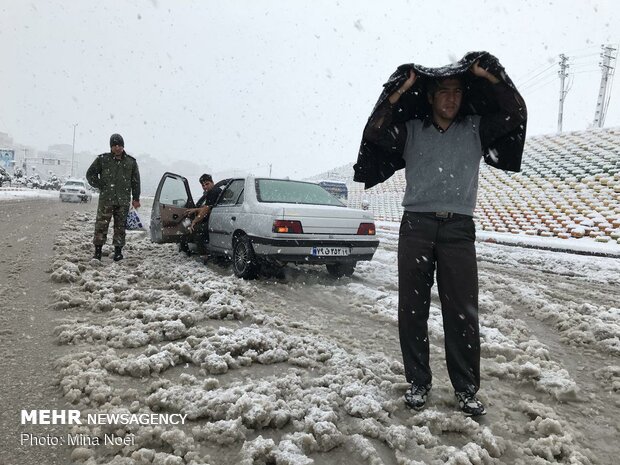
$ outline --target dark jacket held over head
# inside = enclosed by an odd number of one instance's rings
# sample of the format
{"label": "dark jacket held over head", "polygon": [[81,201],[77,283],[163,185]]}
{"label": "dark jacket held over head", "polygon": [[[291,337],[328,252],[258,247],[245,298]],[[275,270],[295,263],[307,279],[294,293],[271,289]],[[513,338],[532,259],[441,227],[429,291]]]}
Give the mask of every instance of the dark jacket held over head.
{"label": "dark jacket held over head", "polygon": [[[400,130],[408,120],[417,119],[428,121],[432,119],[432,110],[427,98],[428,85],[433,79],[457,76],[462,80],[464,89],[460,115],[479,115],[490,123],[485,128],[481,128],[484,161],[489,165],[504,170],[518,172],[520,168],[526,133],[527,113],[525,102],[497,59],[487,52],[469,52],[457,63],[437,68],[430,68],[415,64],[406,64],[399,66],[386,83],[366,126],[354,170],[354,181],[364,183],[366,189],[384,181],[393,175],[395,171],[406,167],[402,154],[404,135]],[[386,132],[392,136],[391,140],[373,138],[373,123],[389,109],[392,129]],[[403,94],[392,109],[387,103],[389,96],[402,86],[412,69],[418,76],[413,86]],[[486,69],[500,80],[500,84],[492,84],[486,79],[477,77],[468,70],[478,60],[481,67]],[[498,114],[506,105],[516,109],[511,120],[493,121],[488,116]]]}

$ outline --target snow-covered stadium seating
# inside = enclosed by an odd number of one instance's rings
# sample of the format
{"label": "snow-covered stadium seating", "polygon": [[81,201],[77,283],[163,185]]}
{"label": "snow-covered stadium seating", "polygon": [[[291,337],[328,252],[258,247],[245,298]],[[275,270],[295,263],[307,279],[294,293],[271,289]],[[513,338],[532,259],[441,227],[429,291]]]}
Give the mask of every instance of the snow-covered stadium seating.
{"label": "snow-covered stadium seating", "polygon": [[[475,215],[478,226],[482,230],[549,237],[570,238],[591,237],[600,242],[620,241],[620,128],[604,128],[527,138],[521,173],[509,173],[481,164],[478,204]],[[349,190],[348,204],[353,207],[360,208],[363,200],[367,201],[377,220],[400,221],[402,213],[401,202],[405,187],[404,170],[399,171],[387,181],[364,192],[362,184],[352,182],[353,171],[351,163],[314,177],[324,179],[330,177],[346,181]]]}

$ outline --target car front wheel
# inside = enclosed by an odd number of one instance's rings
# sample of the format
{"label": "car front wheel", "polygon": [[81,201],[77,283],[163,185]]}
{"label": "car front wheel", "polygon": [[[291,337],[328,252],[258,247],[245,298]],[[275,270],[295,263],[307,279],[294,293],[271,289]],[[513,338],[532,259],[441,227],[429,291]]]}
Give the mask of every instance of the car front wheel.
{"label": "car front wheel", "polygon": [[256,277],[258,272],[258,266],[256,262],[256,259],[253,248],[249,239],[247,236],[241,236],[236,240],[233,250],[233,262],[232,264],[233,270],[236,276],[244,279],[252,279]]}
{"label": "car front wheel", "polygon": [[331,276],[339,278],[345,276],[349,277],[353,275],[356,263],[339,263],[335,264],[327,264],[326,266],[327,270]]}

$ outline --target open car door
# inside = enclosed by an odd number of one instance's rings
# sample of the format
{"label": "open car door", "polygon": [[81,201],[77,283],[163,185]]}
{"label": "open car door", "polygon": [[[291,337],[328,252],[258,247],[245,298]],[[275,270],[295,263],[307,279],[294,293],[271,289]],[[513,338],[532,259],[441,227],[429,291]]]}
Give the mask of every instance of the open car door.
{"label": "open car door", "polygon": [[187,209],[195,207],[187,179],[174,173],[166,172],[162,177],[158,186],[152,207],[150,228],[151,240],[156,243],[179,242],[190,234],[187,227],[183,225],[183,221],[186,217]]}

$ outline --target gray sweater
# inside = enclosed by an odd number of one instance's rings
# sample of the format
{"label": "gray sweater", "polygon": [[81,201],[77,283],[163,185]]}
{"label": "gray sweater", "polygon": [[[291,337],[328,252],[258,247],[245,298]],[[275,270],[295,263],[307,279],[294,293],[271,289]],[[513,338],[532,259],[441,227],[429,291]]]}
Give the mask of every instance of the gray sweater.
{"label": "gray sweater", "polygon": [[364,139],[381,147],[389,154],[401,157],[405,160],[407,186],[402,206],[408,211],[427,212],[445,211],[473,215],[476,202],[479,164],[484,151],[490,147],[497,139],[515,129],[525,121],[526,113],[522,100],[516,91],[503,82],[491,86],[498,104],[496,111],[483,116],[469,115],[456,119],[446,131],[441,132],[431,123],[415,119],[404,122],[393,114],[400,111],[399,105],[392,106],[387,98],[373,113],[364,131]]}
{"label": "gray sweater", "polygon": [[406,122],[407,137],[403,153],[405,165],[406,188],[402,204],[405,210],[413,212],[452,212],[472,216],[476,205],[479,167],[483,152],[480,136],[480,115],[469,115],[454,121],[446,131],[442,132],[432,124],[415,119]]}

